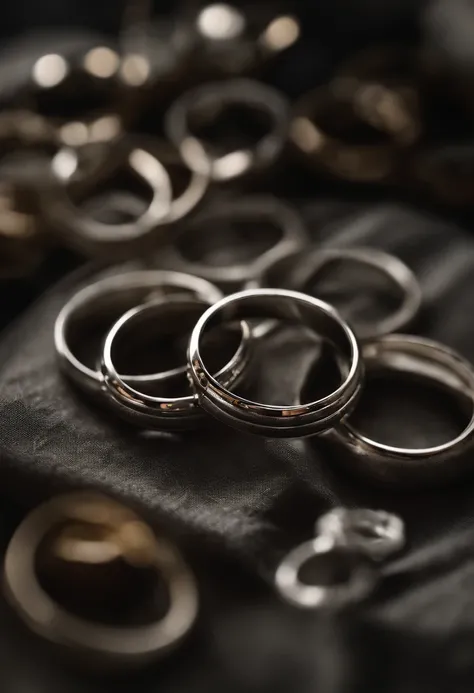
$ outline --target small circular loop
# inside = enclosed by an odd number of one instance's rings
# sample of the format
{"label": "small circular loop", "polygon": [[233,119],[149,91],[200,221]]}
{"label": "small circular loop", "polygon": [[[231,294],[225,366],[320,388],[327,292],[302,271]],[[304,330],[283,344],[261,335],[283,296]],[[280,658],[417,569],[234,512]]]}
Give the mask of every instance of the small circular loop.
{"label": "small circular loop", "polygon": [[359,340],[367,340],[377,338],[393,332],[397,332],[411,324],[418,314],[422,303],[421,289],[413,272],[399,259],[389,254],[376,249],[359,247],[342,249],[314,247],[291,253],[286,256],[266,265],[255,281],[248,286],[261,287],[265,286],[286,288],[311,295],[315,293],[318,281],[329,266],[334,265],[342,272],[353,264],[359,266],[363,277],[367,269],[373,270],[379,275],[393,295],[399,299],[399,305],[394,308],[390,314],[374,323],[361,323],[350,319],[343,302],[339,305],[336,299],[331,301],[340,312],[343,318],[350,322]]}
{"label": "small circular loop", "polygon": [[[286,141],[288,128],[288,107],[283,97],[275,90],[257,82],[242,79],[225,82],[210,83],[188,91],[176,100],[165,116],[165,128],[167,135],[179,151],[183,159],[191,170],[210,176],[212,180],[221,182],[237,178],[254,171],[265,169],[274,163],[282,151]],[[271,118],[272,126],[270,132],[263,137],[251,148],[235,150],[222,155],[213,154],[205,143],[191,134],[189,122],[193,109],[203,110],[217,116],[234,104],[265,113]]]}
{"label": "small circular loop", "polygon": [[[270,437],[301,437],[315,434],[327,430],[352,410],[359,395],[363,376],[363,370],[356,338],[349,327],[331,306],[310,296],[286,290],[272,289],[242,291],[223,299],[207,310],[197,323],[190,340],[189,353],[190,376],[198,396],[200,406],[212,415],[235,428]],[[206,368],[201,353],[202,339],[207,329],[226,322],[252,318],[273,318],[300,323],[314,330],[317,335],[330,342],[340,357],[343,383],[334,391],[319,400],[306,404],[284,406],[268,405],[243,398],[232,392],[216,380]]]}
{"label": "small circular loop", "polygon": [[404,96],[380,85],[367,85],[363,91],[336,84],[331,87],[319,88],[302,97],[295,107],[290,127],[290,138],[299,153],[305,161],[334,176],[356,182],[383,182],[393,178],[397,172],[401,153],[404,147],[411,145],[419,138],[418,115],[410,112],[410,104]]}
{"label": "small circular loop", "polygon": [[[214,283],[226,292],[238,290],[259,272],[260,266],[275,262],[281,257],[306,245],[308,241],[308,234],[298,213],[288,205],[272,197],[251,197],[228,201],[224,204],[212,206],[199,214],[186,224],[175,229],[170,245],[163,255],[165,263],[173,268],[200,276]],[[229,264],[228,259],[237,255],[237,260]],[[245,257],[239,255],[239,249],[245,249]],[[257,233],[255,228],[257,224],[261,227]],[[193,252],[197,259],[193,259]]]}
{"label": "small circular loop", "polygon": [[110,150],[108,160],[95,172],[94,181],[87,180],[87,185],[109,179],[123,165],[150,188],[152,195],[146,210],[135,221],[119,224],[108,224],[101,222],[86,214],[75,204],[69,190],[59,184],[43,201],[43,212],[52,229],[62,241],[83,253],[90,255],[106,254],[109,258],[111,253],[129,255],[131,251],[143,251],[151,241],[155,241],[164,232],[160,227],[170,213],[172,194],[170,180],[166,169],[153,154],[153,146],[148,143],[131,140],[123,140]]}
{"label": "small circular loop", "polygon": [[[173,300],[169,297],[167,302],[150,303],[133,309],[121,317],[111,329],[104,343],[102,364],[103,390],[109,402],[125,418],[140,426],[162,429],[188,429],[202,419],[203,412],[198,406],[198,400],[192,389],[187,396],[160,396],[148,394],[131,386],[119,376],[115,367],[113,354],[114,344],[124,330],[131,330],[134,324],[142,323],[147,320],[152,320],[155,324],[161,321],[168,327],[172,317],[182,321],[184,314],[193,315],[193,324],[209,306],[209,302],[187,299],[178,296]],[[213,377],[226,386],[231,386],[239,381],[247,370],[251,356],[251,330],[245,322],[241,322],[241,339],[237,349],[231,358]],[[164,373],[160,380],[155,376],[154,384],[163,388],[174,374]],[[189,389],[191,384],[184,378],[186,384]],[[142,382],[147,383],[146,377]]]}
{"label": "small circular loop", "polygon": [[[91,394],[100,393],[102,385],[102,374],[94,367],[89,367],[76,355],[72,341],[78,320],[87,319],[95,323],[98,319],[104,339],[108,330],[120,316],[135,306],[151,300],[164,299],[174,294],[183,295],[190,295],[212,304],[222,298],[222,293],[214,285],[199,277],[172,271],[150,270],[142,270],[105,277],[82,289],[69,299],[60,312],[55,323],[54,335],[55,347],[61,369],[84,391]],[[139,383],[144,379],[140,376],[121,375],[128,384]]]}
{"label": "small circular loop", "polygon": [[[370,593],[375,584],[376,574],[373,568],[361,554],[353,551],[350,547],[337,544],[331,536],[321,536],[298,546],[287,554],[278,567],[275,577],[276,587],[282,597],[292,605],[309,609],[332,608],[340,608],[359,602]],[[302,581],[302,573],[305,568],[311,573],[311,582]]]}
{"label": "small circular loop", "polygon": [[[96,658],[100,664],[110,663],[120,666],[138,664],[164,654],[187,634],[197,617],[198,595],[195,579],[176,547],[167,541],[151,534],[151,530],[133,513],[116,502],[98,494],[77,493],[58,497],[42,505],[29,514],[16,531],[6,551],[4,570],[7,595],[11,604],[32,630],[54,644],[64,646],[88,657]],[[164,616],[148,624],[133,626],[111,626],[83,619],[61,606],[41,585],[36,568],[37,552],[46,535],[66,521],[74,521],[114,529],[132,527],[136,538],[138,528],[146,540],[146,546],[129,546],[130,551],[141,551],[140,558],[164,579],[168,593],[169,605]]]}
{"label": "small circular loop", "polygon": [[402,448],[385,444],[364,435],[353,426],[349,417],[327,433],[327,439],[336,444],[340,453],[339,458],[348,464],[350,469],[357,471],[374,480],[404,487],[440,483],[450,479],[455,479],[472,470],[472,448],[474,441],[474,371],[471,365],[454,351],[432,340],[408,335],[389,335],[365,344],[361,352],[367,372],[384,370],[438,385],[469,405],[470,414],[468,423],[457,437],[442,444],[426,448]]}
{"label": "small circular loop", "polygon": [[404,523],[398,516],[384,511],[376,511],[368,509],[357,509],[335,508],[318,519],[315,529],[317,534],[331,537],[336,542],[347,546],[366,555],[373,560],[381,561],[403,548],[405,541]]}

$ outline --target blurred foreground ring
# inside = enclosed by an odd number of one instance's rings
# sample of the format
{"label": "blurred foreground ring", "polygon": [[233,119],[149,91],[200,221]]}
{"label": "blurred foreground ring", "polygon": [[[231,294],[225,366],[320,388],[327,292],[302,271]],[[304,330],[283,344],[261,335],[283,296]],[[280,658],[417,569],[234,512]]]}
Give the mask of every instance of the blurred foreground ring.
{"label": "blurred foreground ring", "polygon": [[[214,82],[200,86],[185,93],[175,101],[165,116],[165,130],[168,137],[179,151],[183,159],[191,170],[210,176],[212,181],[221,182],[238,178],[246,174],[266,169],[275,163],[286,143],[289,121],[289,113],[286,101],[277,91],[256,81],[241,79],[224,82]],[[197,121],[202,126],[207,126],[230,110],[238,107],[265,118],[265,132],[253,145],[238,147],[226,152],[225,145],[208,144],[197,135],[193,134],[193,122]],[[246,120],[241,113],[236,124],[241,129]]]}
{"label": "blurred foreground ring", "polygon": [[162,252],[164,263],[174,269],[198,275],[214,283],[227,292],[239,290],[265,266],[308,244],[307,231],[298,213],[290,206],[270,196],[250,196],[227,201],[219,205],[215,204],[170,233],[170,244]]}
{"label": "blurred foreground ring", "polygon": [[[141,384],[125,382],[118,374],[115,364],[115,354],[118,341],[130,341],[131,335],[137,335],[137,331],[158,332],[160,337],[167,333],[178,333],[182,337],[183,328],[190,332],[199,318],[209,306],[209,301],[178,296],[156,303],[150,303],[134,308],[120,318],[110,331],[105,341],[102,362],[103,390],[108,402],[124,419],[148,429],[171,430],[184,430],[192,428],[203,419],[203,412],[186,376],[186,365],[157,374],[151,378],[144,376]],[[252,337],[249,326],[244,321],[236,325],[237,338],[231,346],[230,353],[220,350],[217,364],[213,370],[215,379],[225,387],[236,385],[245,374],[251,361],[252,351]],[[183,347],[182,360],[186,364],[186,355]]]}
{"label": "blurred foreground ring", "polygon": [[[125,313],[136,306],[152,300],[166,300],[173,295],[194,297],[212,304],[222,298],[222,293],[210,283],[198,277],[177,272],[154,270],[137,270],[100,278],[76,293],[67,302],[59,313],[55,323],[54,338],[56,352],[61,370],[82,389],[88,393],[100,393],[102,385],[102,374],[97,369],[101,354],[101,345],[111,327]],[[88,362],[84,355],[84,346],[90,347],[90,336],[98,333],[99,337],[96,352]],[[138,385],[144,380],[143,376],[125,375],[121,376],[126,383]],[[148,375],[147,380],[153,377]]]}
{"label": "blurred foreground ring", "polygon": [[[23,620],[37,634],[83,659],[84,663],[108,667],[136,666],[164,654],[187,634],[197,617],[198,593],[194,577],[177,548],[169,542],[158,536],[133,512],[116,502],[98,494],[78,493],[58,497],[44,504],[29,514],[16,531],[6,551],[4,570],[7,599]],[[130,609],[134,601],[142,605],[139,618],[130,618]],[[142,600],[146,591],[151,601],[144,611]],[[166,593],[161,607],[156,609],[161,589]],[[137,588],[133,594],[128,591],[129,581],[136,582]],[[110,609],[106,617],[105,604]]]}
{"label": "blurred foreground ring", "polygon": [[[325,431],[333,426],[353,409],[360,393],[363,377],[363,369],[356,338],[348,325],[331,306],[307,295],[286,290],[272,289],[261,289],[240,292],[225,298],[207,310],[197,323],[191,336],[188,356],[190,376],[198,396],[200,406],[210,414],[231,426],[241,430],[264,436],[290,438],[309,436]],[[261,319],[270,318],[302,324],[312,330],[336,350],[342,383],[334,391],[318,400],[305,404],[282,406],[269,405],[244,398],[226,388],[213,377],[204,363],[202,355],[202,342],[207,330],[227,322],[253,318]]]}
{"label": "blurred foreground ring", "polygon": [[371,592],[376,582],[376,572],[368,559],[354,548],[339,544],[333,537],[323,535],[301,544],[289,552],[279,565],[275,577],[275,583],[278,591],[285,600],[294,606],[311,609],[346,607],[359,602]]}
{"label": "blurred foreground ring", "polygon": [[373,560],[381,561],[402,548],[405,541],[404,523],[398,516],[384,511],[376,511],[368,509],[349,509],[342,507],[338,507],[319,517],[315,528],[317,534],[331,537],[338,543],[347,546],[364,554]]}
{"label": "blurred foreground ring", "polygon": [[367,373],[395,372],[399,378],[405,377],[436,386],[446,393],[446,397],[454,396],[468,412],[467,422],[458,436],[442,444],[426,448],[400,448],[371,439],[356,429],[349,418],[327,433],[326,438],[337,446],[338,454],[337,459],[347,464],[349,469],[377,481],[403,487],[437,484],[459,477],[473,470],[472,448],[474,443],[474,371],[472,365],[452,350],[432,340],[408,335],[390,335],[363,345],[362,355]]}
{"label": "blurred foreground ring", "polygon": [[[360,340],[373,339],[406,328],[416,317],[421,307],[422,297],[418,281],[410,269],[399,259],[389,254],[373,248],[329,248],[310,247],[295,252],[266,265],[254,281],[249,283],[249,288],[264,286],[286,288],[308,294],[321,296],[321,288],[324,292],[326,277],[330,278],[333,268],[335,273],[340,272],[340,281],[334,280],[334,296],[327,297],[328,301],[341,312],[342,317],[349,322]],[[352,319],[350,299],[345,306],[343,289],[347,284],[352,298],[357,288],[357,279],[349,271],[355,267],[360,273],[360,283],[363,288],[368,276],[374,274],[381,288],[387,288],[387,294],[394,299],[394,305],[389,314],[376,320]],[[344,278],[350,275],[350,284]]]}
{"label": "blurred foreground ring", "polygon": [[[171,211],[172,193],[170,179],[165,168],[145,143],[124,140],[111,148],[107,160],[97,167],[93,178],[81,182],[78,189],[68,188],[64,185],[58,185],[43,201],[43,213],[52,230],[66,244],[87,255],[101,255],[107,258],[118,256],[130,257],[130,253],[137,255],[162,236],[164,232],[160,227]],[[80,204],[94,186],[108,182],[122,167],[149,189],[151,195],[144,212],[134,220],[123,223],[106,223],[83,211]],[[61,159],[53,162],[60,178],[71,169],[77,170],[77,159],[73,150],[61,150]]]}

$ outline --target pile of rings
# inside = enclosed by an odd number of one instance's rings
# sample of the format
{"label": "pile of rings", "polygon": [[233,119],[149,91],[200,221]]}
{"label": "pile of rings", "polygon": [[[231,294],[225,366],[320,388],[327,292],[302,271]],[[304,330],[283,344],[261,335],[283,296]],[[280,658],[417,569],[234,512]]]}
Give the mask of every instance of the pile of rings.
{"label": "pile of rings", "polygon": [[427,49],[390,46],[370,48],[339,67],[328,82],[292,101],[265,81],[273,62],[297,47],[304,31],[298,18],[261,5],[244,10],[222,2],[176,13],[173,21],[154,20],[147,0],[129,2],[119,42],[59,41],[58,50],[33,58],[26,75],[19,76],[0,96],[0,218],[1,278],[27,276],[58,243],[86,257],[100,257],[108,262],[120,257],[160,255],[183,221],[224,193],[232,201],[236,182],[240,188],[266,182],[289,166],[306,167],[306,178],[337,180],[400,187],[431,199],[461,206],[471,206],[474,178],[463,157],[430,120],[437,103],[469,115],[470,102],[447,91],[444,67]]}
{"label": "pile of rings", "polygon": [[[438,95],[443,70],[425,51],[397,47],[368,50],[340,68],[330,81],[293,102],[263,81],[267,67],[299,41],[303,29],[296,17],[256,7],[248,12],[224,3],[213,4],[185,13],[174,25],[151,21],[145,0],[133,3],[118,44],[83,45],[39,56],[0,114],[0,275],[5,278],[29,274],[56,244],[109,265],[127,260],[131,263],[107,270],[70,298],[57,316],[54,337],[59,369],[90,400],[135,427],[179,435],[224,423],[242,432],[272,438],[314,438],[334,447],[333,459],[369,480],[402,487],[445,482],[470,469],[474,436],[474,368],[444,345],[409,333],[423,303],[417,278],[401,260],[374,248],[343,249],[313,245],[298,212],[279,198],[250,192],[286,166],[301,163],[319,179],[339,180],[407,188],[453,205],[471,205],[474,179],[470,170],[452,165],[451,153],[430,138],[429,106]],[[5,582],[8,599],[30,628],[54,644],[107,664],[137,664],[165,653],[191,630],[198,612],[199,590],[194,573],[173,541],[154,530],[131,509],[98,494],[78,493],[53,499],[30,514],[14,534],[5,557]],[[404,527],[401,519],[381,511],[336,508],[318,520],[315,538],[284,555],[273,580],[279,594],[290,604],[306,608],[341,608],[359,602],[372,592],[380,572],[376,565],[404,546]],[[468,423],[455,439],[429,448],[401,448],[370,438],[357,428],[353,419],[369,373],[382,371],[423,381],[448,391],[469,407]],[[331,360],[338,383],[313,396],[309,379],[293,401],[270,405],[249,396],[267,345],[282,327],[311,334],[315,362],[323,373]],[[368,320],[364,310],[352,311],[340,295],[341,280],[333,281],[331,301],[321,300],[325,282],[335,270],[344,278],[355,266],[357,275],[348,288],[353,299],[362,297],[364,278],[370,274],[389,296],[391,308],[378,320]],[[144,599],[127,623],[116,621],[130,607],[121,586],[132,581]],[[74,115],[55,112],[53,105],[69,101]],[[152,360],[144,357],[143,342],[152,339]],[[139,353],[139,366],[131,363],[132,352]],[[78,97],[83,109],[76,112],[72,104]]]}

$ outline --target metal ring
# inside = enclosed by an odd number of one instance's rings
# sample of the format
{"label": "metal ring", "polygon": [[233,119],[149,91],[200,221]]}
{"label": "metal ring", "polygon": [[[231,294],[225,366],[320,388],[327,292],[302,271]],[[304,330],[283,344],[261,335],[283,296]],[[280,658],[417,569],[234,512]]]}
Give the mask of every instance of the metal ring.
{"label": "metal ring", "polygon": [[[156,146],[150,143],[150,148],[157,158],[166,168],[178,166],[187,172],[190,177],[189,183],[183,192],[178,195],[173,195],[169,213],[161,223],[164,224],[172,224],[185,218],[192,212],[194,212],[205,196],[208,190],[210,182],[209,176],[189,169],[184,162],[175,148],[164,142],[156,142]],[[170,175],[172,188],[173,188],[173,182]]]}
{"label": "metal ring", "polygon": [[[119,376],[114,365],[113,351],[116,340],[125,329],[130,330],[134,324],[148,320],[169,325],[170,314],[191,312],[194,323],[209,305],[209,301],[184,299],[178,296],[172,301],[146,304],[133,309],[121,317],[111,329],[105,341],[102,360],[103,390],[110,404],[114,405],[116,410],[133,423],[148,427],[162,429],[186,429],[191,427],[202,418],[203,412],[198,406],[198,399],[192,390],[185,396],[159,396],[147,394],[136,387],[132,387]],[[251,330],[245,322],[241,322],[241,339],[238,347],[230,360],[218,372],[214,377],[218,381],[229,387],[238,382],[245,373],[251,359]],[[154,380],[154,385],[158,384],[163,388],[171,378],[175,378],[177,372],[167,372]],[[190,382],[184,377],[184,381],[189,388]],[[145,376],[142,383],[148,382]]]}
{"label": "metal ring", "polygon": [[402,448],[389,445],[371,439],[356,430],[349,419],[344,421],[327,433],[327,439],[337,445],[341,461],[347,461],[350,468],[378,481],[403,486],[435,483],[458,477],[472,468],[472,446],[474,442],[474,371],[471,365],[454,351],[432,340],[406,335],[390,335],[364,345],[362,351],[363,361],[368,372],[386,370],[425,380],[443,388],[469,404],[470,418],[463,431],[455,438],[443,444],[425,448]]}
{"label": "metal ring", "polygon": [[[207,84],[188,91],[176,100],[165,116],[165,131],[190,169],[211,177],[213,181],[225,181],[237,178],[252,171],[264,169],[273,164],[282,151],[286,141],[288,129],[288,108],[285,100],[276,90],[254,81],[241,79]],[[236,150],[221,156],[214,155],[204,143],[192,135],[189,128],[189,117],[193,109],[202,109],[217,114],[234,104],[244,105],[249,108],[262,111],[271,117],[273,126],[269,133],[256,143],[252,149]]]}
{"label": "metal ring", "polygon": [[[163,251],[163,261],[170,267],[201,276],[214,283],[226,292],[238,290],[258,273],[261,267],[276,261],[287,254],[304,246],[308,241],[308,235],[300,216],[293,208],[274,198],[256,196],[234,200],[228,200],[225,204],[214,205],[184,225],[176,229],[170,239],[170,246]],[[221,260],[219,265],[213,262],[213,257],[223,257],[223,250],[230,258],[234,249],[238,251],[240,247],[246,249],[246,256],[229,265]],[[265,228],[260,229],[257,235],[252,227],[246,234],[238,224],[246,225],[255,223],[271,226],[274,233],[265,247]],[[248,257],[253,245],[259,254]]]}
{"label": "metal ring", "polygon": [[170,180],[166,169],[153,154],[149,147],[138,142],[124,140],[111,151],[109,159],[102,170],[106,178],[124,163],[149,186],[152,192],[152,198],[145,212],[133,222],[118,224],[106,224],[82,213],[80,209],[73,201],[68,191],[64,186],[58,186],[51,195],[44,197],[43,212],[51,227],[64,242],[82,252],[88,255],[130,253],[131,248],[141,250],[161,233],[159,226],[170,212],[172,194]]}
{"label": "metal ring", "polygon": [[[270,437],[299,437],[317,434],[330,428],[352,410],[359,395],[363,376],[363,368],[356,339],[351,329],[333,308],[322,301],[300,293],[276,289],[262,289],[239,292],[223,299],[207,310],[198,322],[191,336],[188,356],[189,360],[190,376],[198,396],[200,406],[210,414],[235,428]],[[274,406],[252,401],[239,396],[226,388],[209,373],[202,359],[201,350],[202,339],[207,329],[230,321],[266,317],[302,323],[315,331],[317,335],[329,341],[335,348],[341,363],[342,384],[331,394],[311,403],[285,406]]]}
{"label": "metal ring", "polygon": [[[360,601],[372,591],[376,581],[376,574],[373,568],[363,555],[347,546],[341,546],[330,536],[321,536],[298,546],[287,554],[278,567],[275,577],[276,587],[282,597],[294,606],[313,609],[324,608],[341,608]],[[302,569],[311,561],[320,562],[319,573],[317,564],[312,572],[316,573],[311,585],[303,582],[300,576]],[[333,583],[327,584],[327,572],[337,573]],[[343,581],[337,579],[338,568],[341,569]],[[324,567],[325,562],[328,566],[329,571]]]}
{"label": "metal ring", "polygon": [[38,549],[48,532],[66,520],[74,520],[91,524],[95,523],[112,527],[113,523],[141,525],[147,536],[152,532],[136,515],[116,502],[98,494],[78,493],[59,497],[44,504],[29,514],[16,531],[6,551],[4,570],[7,595],[11,604],[31,629],[52,643],[74,649],[89,657],[98,658],[99,663],[110,662],[120,666],[140,663],[164,654],[187,634],[196,619],[198,604],[198,594],[195,579],[178,550],[171,544],[163,539],[154,536],[146,563],[164,578],[168,592],[169,604],[166,614],[156,622],[137,626],[109,626],[82,619],[60,606],[43,588],[38,579],[35,563]]}
{"label": "metal ring", "polygon": [[421,289],[414,274],[402,261],[390,254],[371,248],[350,248],[341,249],[313,247],[291,253],[273,263],[269,263],[260,273],[257,279],[249,284],[249,288],[266,286],[286,288],[311,295],[315,293],[318,279],[327,267],[332,264],[341,269],[353,263],[360,265],[361,274],[368,268],[375,270],[385,281],[395,297],[400,298],[400,304],[388,315],[375,323],[360,324],[351,321],[342,304],[334,304],[344,318],[350,322],[359,340],[367,340],[377,338],[392,332],[397,332],[406,327],[415,319],[420,310],[422,299]]}
{"label": "metal ring", "polygon": [[[412,145],[419,135],[418,121],[415,115],[411,114],[403,97],[379,85],[375,85],[379,91],[374,94],[374,85],[367,85],[373,90],[362,94],[353,89],[339,88],[336,82],[332,87],[319,88],[302,97],[295,107],[290,126],[290,138],[299,153],[305,161],[334,176],[357,182],[381,182],[393,177],[397,171],[401,150],[408,145]],[[350,141],[350,132],[354,124],[367,129],[368,140],[364,141],[359,137],[354,141]],[[374,109],[374,105],[381,101],[388,101],[391,109],[397,111],[389,118],[379,115],[387,109]],[[378,137],[380,141],[371,141],[369,131]]]}
{"label": "metal ring", "polygon": [[317,534],[331,537],[339,544],[346,545],[355,550],[363,553],[373,560],[381,561],[403,548],[405,541],[404,523],[398,516],[384,511],[376,511],[368,509],[350,509],[338,507],[325,514],[318,519],[315,529]]}
{"label": "metal ring", "polygon": [[[102,386],[102,376],[99,369],[89,367],[75,355],[71,340],[75,325],[80,318],[99,318],[103,326],[102,332],[105,339],[108,330],[121,315],[136,306],[161,297],[165,298],[173,294],[190,295],[210,303],[218,301],[222,296],[220,290],[205,280],[194,276],[176,272],[155,270],[144,270],[113,275],[103,278],[77,292],[64,306],[56,319],[54,331],[55,347],[61,369],[80,387],[88,393],[100,393]],[[121,375],[127,383],[139,383],[143,381],[143,376]],[[154,376],[145,376],[149,381]]]}

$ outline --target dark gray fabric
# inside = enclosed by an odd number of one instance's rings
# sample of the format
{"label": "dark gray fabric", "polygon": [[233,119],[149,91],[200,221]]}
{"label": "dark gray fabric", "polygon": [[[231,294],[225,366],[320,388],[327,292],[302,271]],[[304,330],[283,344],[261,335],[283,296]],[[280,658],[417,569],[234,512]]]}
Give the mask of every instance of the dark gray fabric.
{"label": "dark gray fabric", "polygon": [[[130,682],[130,690],[219,691],[223,686],[238,691],[306,691],[375,690],[379,691],[442,690],[441,681],[470,680],[471,659],[465,643],[474,617],[471,562],[473,483],[471,478],[455,486],[412,493],[373,488],[341,471],[331,453],[315,439],[291,442],[257,439],[241,435],[212,422],[206,431],[182,436],[144,437],[84,401],[58,373],[52,342],[52,324],[63,301],[82,283],[89,281],[89,270],[81,270],[82,278],[67,278],[41,299],[5,336],[0,351],[0,472],[7,501],[24,506],[60,489],[91,485],[113,493],[142,509],[154,522],[175,534],[198,572],[204,593],[200,625],[184,648],[167,663]],[[466,357],[474,359],[474,336],[470,318],[474,305],[474,240],[466,231],[394,203],[367,204],[328,218],[328,205],[300,205],[315,240],[339,246],[363,244],[380,247],[397,254],[413,268],[422,283],[426,306],[418,330],[458,349]],[[298,612],[281,604],[268,584],[281,553],[310,534],[314,520],[322,510],[338,502],[399,511],[407,523],[409,543],[406,551],[385,567],[381,587],[369,605],[344,617],[329,619]],[[396,383],[368,393],[359,408],[368,429],[405,445],[433,442],[454,433],[461,422],[441,395],[417,391]],[[260,384],[267,397],[291,396],[308,364],[301,338],[284,333],[265,344]],[[48,667],[34,644],[13,625],[4,627],[4,649],[29,648],[45,679],[31,671],[33,691],[66,686],[56,666]],[[68,690],[95,690],[64,674]],[[1,690],[18,691],[14,673]]]}

